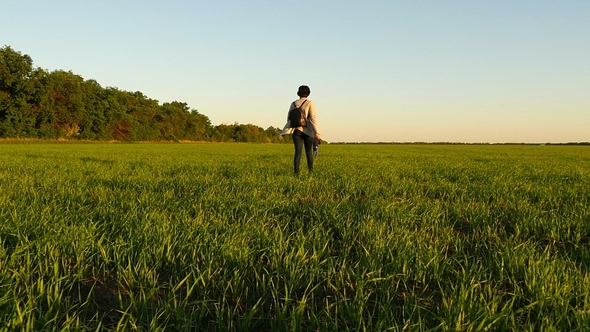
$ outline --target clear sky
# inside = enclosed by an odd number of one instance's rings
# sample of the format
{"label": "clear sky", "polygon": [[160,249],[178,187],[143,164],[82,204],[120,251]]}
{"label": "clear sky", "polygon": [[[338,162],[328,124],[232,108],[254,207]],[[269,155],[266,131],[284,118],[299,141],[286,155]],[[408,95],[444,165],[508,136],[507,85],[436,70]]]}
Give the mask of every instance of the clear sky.
{"label": "clear sky", "polygon": [[35,66],[50,70],[70,70],[86,79],[96,79],[102,86],[140,92],[160,102],[181,101],[209,117],[214,125],[225,123],[251,123],[263,127],[284,125],[289,104],[296,98],[297,86],[308,84],[312,91],[310,98],[316,102],[323,138],[330,142],[571,142],[590,141],[590,0],[549,1],[545,0],[444,1],[344,0],[287,1],[281,0],[166,0],[110,0],[92,1],[70,0],[0,0],[0,46],[7,45],[32,57]]}

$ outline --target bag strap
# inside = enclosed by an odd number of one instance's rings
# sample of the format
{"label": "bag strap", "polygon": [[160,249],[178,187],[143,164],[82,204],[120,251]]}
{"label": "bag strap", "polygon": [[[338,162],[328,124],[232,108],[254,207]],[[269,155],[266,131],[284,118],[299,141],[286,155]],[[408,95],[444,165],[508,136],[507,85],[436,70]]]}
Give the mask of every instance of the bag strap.
{"label": "bag strap", "polygon": [[295,106],[292,108],[302,108],[305,103],[306,101],[307,103],[307,98],[300,106],[296,106],[296,104],[297,103],[293,102],[293,106]]}
{"label": "bag strap", "polygon": [[308,112],[305,112],[303,109],[304,104],[307,102],[307,98],[298,108],[305,113],[305,117],[307,120],[308,114]]}

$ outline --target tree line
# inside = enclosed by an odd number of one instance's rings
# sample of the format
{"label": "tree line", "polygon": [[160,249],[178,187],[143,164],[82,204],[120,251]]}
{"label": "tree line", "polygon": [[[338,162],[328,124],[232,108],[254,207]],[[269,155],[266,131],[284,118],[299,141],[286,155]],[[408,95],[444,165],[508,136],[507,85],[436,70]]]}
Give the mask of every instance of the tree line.
{"label": "tree line", "polygon": [[208,117],[189,107],[186,103],[177,101],[161,103],[146,96],[141,92],[124,91],[114,87],[103,87],[93,79],[86,80],[70,71],[56,70],[51,72],[34,66],[30,56],[14,50],[9,46],[4,46],[0,51],[0,138],[19,138],[109,140],[126,141],[178,141],[182,140],[220,142],[247,142],[274,143],[290,141],[288,137],[283,138],[277,135],[277,128],[271,126],[266,129],[252,124],[228,124],[212,125]]}

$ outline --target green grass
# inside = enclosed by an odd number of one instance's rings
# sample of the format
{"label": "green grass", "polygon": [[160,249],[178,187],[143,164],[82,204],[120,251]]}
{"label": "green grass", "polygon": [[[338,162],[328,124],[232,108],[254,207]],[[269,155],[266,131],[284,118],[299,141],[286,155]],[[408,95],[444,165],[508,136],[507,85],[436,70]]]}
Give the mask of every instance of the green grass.
{"label": "green grass", "polygon": [[0,331],[122,330],[159,331],[347,331],[507,331],[585,331],[590,325],[590,153],[589,147],[556,146],[322,145],[313,176],[305,174],[296,179],[292,174],[292,145],[220,144],[27,144],[0,144]]}

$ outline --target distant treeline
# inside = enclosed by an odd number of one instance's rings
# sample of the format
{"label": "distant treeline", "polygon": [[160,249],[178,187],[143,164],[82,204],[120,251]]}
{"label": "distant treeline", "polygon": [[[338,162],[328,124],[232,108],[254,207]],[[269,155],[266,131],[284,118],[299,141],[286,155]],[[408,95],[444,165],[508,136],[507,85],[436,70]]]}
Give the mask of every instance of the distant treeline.
{"label": "distant treeline", "polygon": [[33,61],[29,55],[24,55],[8,46],[4,46],[0,51],[0,138],[84,139],[89,140],[154,141],[164,140],[173,141],[183,140],[225,142],[266,142],[270,143],[290,141],[289,136],[284,139],[277,135],[277,128],[271,127],[265,129],[252,124],[222,124],[213,126],[207,116],[189,107],[186,103],[177,101],[161,103],[138,92],[123,91],[113,87],[102,88],[99,83],[92,79],[86,80],[70,71],[57,70],[50,72],[33,66]]}

